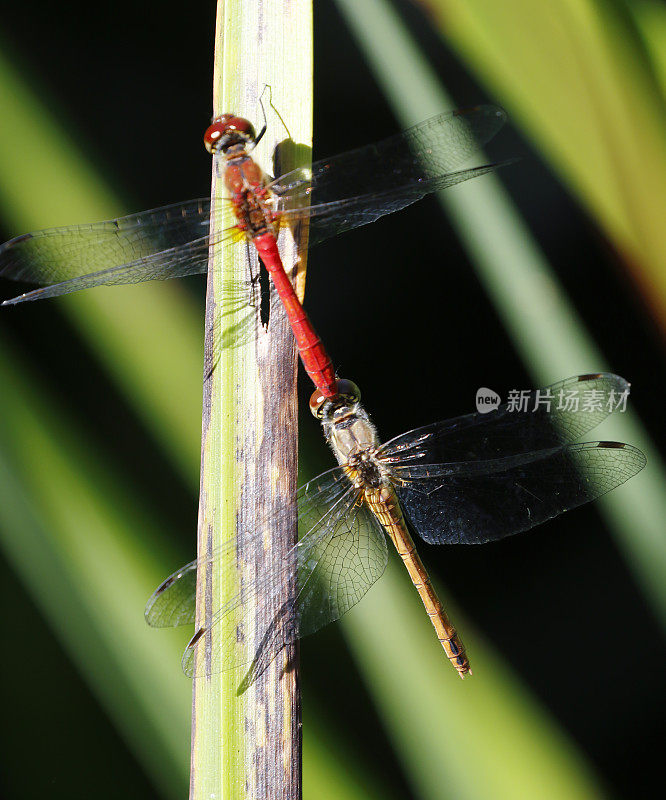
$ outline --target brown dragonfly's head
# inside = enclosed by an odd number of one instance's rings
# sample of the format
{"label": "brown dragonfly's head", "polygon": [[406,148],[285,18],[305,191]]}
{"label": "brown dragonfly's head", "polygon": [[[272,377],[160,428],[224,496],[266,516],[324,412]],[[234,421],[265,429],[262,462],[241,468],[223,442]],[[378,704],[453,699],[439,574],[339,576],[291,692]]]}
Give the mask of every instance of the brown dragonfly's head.
{"label": "brown dragonfly's head", "polygon": [[204,134],[204,143],[207,150],[212,154],[219,152],[224,152],[233,145],[247,145],[255,143],[257,137],[253,126],[248,120],[231,114],[224,114],[214,118]]}
{"label": "brown dragonfly's head", "polygon": [[325,437],[331,446],[339,463],[347,463],[353,455],[378,447],[377,433],[360,401],[361,394],[357,385],[348,380],[340,378],[337,382],[337,394],[332,397],[327,397],[317,389],[310,398],[310,409],[314,416],[321,421]]}
{"label": "brown dragonfly's head", "polygon": [[327,396],[318,389],[311,396],[309,405],[312,414],[319,420],[327,419],[331,422],[333,417],[343,416],[351,411],[360,401],[361,395],[359,387],[351,381],[346,379],[338,379],[336,383],[337,393],[331,397]]}

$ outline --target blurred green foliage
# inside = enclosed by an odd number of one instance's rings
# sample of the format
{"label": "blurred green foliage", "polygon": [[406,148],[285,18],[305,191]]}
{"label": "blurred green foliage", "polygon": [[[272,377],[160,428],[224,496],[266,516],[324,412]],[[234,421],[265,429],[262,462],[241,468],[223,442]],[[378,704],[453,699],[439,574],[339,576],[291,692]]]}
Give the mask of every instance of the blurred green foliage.
{"label": "blurred green foliage", "polygon": [[541,4],[526,0],[419,0],[449,42],[458,50],[470,67],[504,103],[511,116],[532,139],[557,172],[593,214],[622,257],[662,330],[666,331],[666,226],[662,223],[666,196],[666,109],[664,93],[664,71],[666,47],[666,8],[662,3],[600,0],[558,0]]}
{"label": "blurred green foliage", "polygon": [[[155,514],[109,462],[104,451],[58,407],[52,388],[35,380],[15,349],[3,339],[0,343],[0,544],[77,668],[165,798],[185,796],[188,764],[189,684],[178,671],[183,632],[152,631],[143,626],[143,601],[172,567],[174,555],[156,529]],[[617,4],[565,1],[537,4],[512,0],[505,4],[448,1],[427,4],[453,41],[496,90],[629,259],[643,288],[648,286],[657,313],[662,314],[665,241],[659,222],[664,181],[663,116],[658,110],[664,91],[664,15],[655,2],[632,5],[632,18]],[[462,684],[441,655],[406,578],[393,569],[349,616],[343,630],[416,798],[591,798],[603,794],[585,758],[470,625],[461,625],[475,652],[475,678]],[[203,323],[185,296],[169,283],[127,287],[66,298],[57,302],[192,491],[198,486],[201,385],[201,334]],[[18,230],[111,216],[124,210],[14,69],[0,55],[0,202]],[[359,764],[334,730],[329,730],[305,707],[305,796],[322,798],[391,797],[375,764]],[[507,206],[503,199],[484,209],[487,230],[506,230]],[[30,128],[35,117],[49,122],[50,134],[35,149]],[[66,185],[68,190],[57,196],[39,189],[46,185]],[[380,37],[379,11],[373,22]]]}
{"label": "blurred green foliage", "polygon": [[[496,177],[488,176],[440,194],[440,199],[469,254],[470,260],[537,385],[544,385],[563,375],[608,369],[604,359],[525,223]],[[605,428],[618,440],[631,442],[643,450],[651,466],[621,490],[603,497],[598,501],[628,560],[662,620],[666,619],[666,538],[663,534],[666,515],[666,469],[659,454],[634,414],[615,415]],[[350,0],[337,0],[386,94],[404,125],[421,114],[435,113],[443,107],[455,107],[385,0],[367,0],[362,6]],[[609,181],[617,179],[609,164]],[[403,65],[400,70],[393,69],[396,59]],[[659,189],[666,193],[666,181]]]}

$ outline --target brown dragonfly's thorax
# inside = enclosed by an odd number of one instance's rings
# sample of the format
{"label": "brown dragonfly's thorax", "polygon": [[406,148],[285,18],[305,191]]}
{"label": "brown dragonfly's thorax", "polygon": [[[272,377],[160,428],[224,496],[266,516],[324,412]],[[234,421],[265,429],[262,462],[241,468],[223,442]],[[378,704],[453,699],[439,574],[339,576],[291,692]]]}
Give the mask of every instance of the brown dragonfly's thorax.
{"label": "brown dragonfly's thorax", "polygon": [[383,486],[385,481],[385,477],[381,468],[375,457],[372,450],[356,452],[349,458],[344,466],[348,477],[354,485],[358,488],[370,489],[375,490]]}
{"label": "brown dragonfly's thorax", "polygon": [[261,169],[246,152],[244,145],[239,144],[229,148],[224,155],[225,162],[224,181],[226,189],[230,192],[234,210],[239,229],[253,237],[272,230],[274,215],[268,201],[268,194],[265,187],[265,177]]}
{"label": "brown dragonfly's thorax", "polygon": [[358,487],[380,488],[386,481],[385,471],[377,457],[379,442],[377,432],[360,403],[355,403],[336,408],[324,422],[324,433],[339,463],[345,467],[348,476],[354,485]]}

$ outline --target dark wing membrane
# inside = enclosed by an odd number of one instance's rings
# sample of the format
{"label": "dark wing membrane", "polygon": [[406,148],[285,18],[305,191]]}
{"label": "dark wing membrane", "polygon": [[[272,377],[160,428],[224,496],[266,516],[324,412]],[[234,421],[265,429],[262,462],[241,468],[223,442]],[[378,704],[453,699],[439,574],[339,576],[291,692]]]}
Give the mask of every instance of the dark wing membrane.
{"label": "dark wing membrane", "polygon": [[380,455],[386,463],[405,464],[434,464],[491,459],[552,447],[575,441],[602,421],[627,398],[630,385],[622,378],[608,372],[573,377],[539,390],[524,393],[522,409],[514,409],[508,402],[485,414],[474,413],[431,424],[396,437],[380,447]]}
{"label": "dark wing membrane", "polygon": [[[183,657],[183,670],[190,676],[206,675],[251,663],[253,675],[264,669],[284,646],[339,618],[357,602],[384,571],[387,555],[383,529],[364,505],[359,503],[358,491],[349,482],[342,468],[335,468],[303,487],[299,493],[299,542],[283,561],[267,568],[260,576],[248,583],[224,606],[211,614],[194,636]],[[254,636],[245,631],[237,609],[245,605],[264,609],[258,616],[272,619],[266,630]]]}
{"label": "dark wing membrane", "polygon": [[597,442],[572,445],[486,461],[421,466],[417,465],[398,467],[395,478],[398,495],[409,520],[422,539],[431,544],[474,544],[497,540],[531,528],[551,518],[599,497],[620,485],[639,472],[646,464],[645,456],[633,446],[612,442]]}
{"label": "dark wing membrane", "polygon": [[62,294],[91,286],[139,282],[206,272],[209,242],[210,204],[209,199],[199,199],[99,223],[53,228],[16,237],[0,247],[0,277],[49,286],[49,290],[21,299],[34,299]]}

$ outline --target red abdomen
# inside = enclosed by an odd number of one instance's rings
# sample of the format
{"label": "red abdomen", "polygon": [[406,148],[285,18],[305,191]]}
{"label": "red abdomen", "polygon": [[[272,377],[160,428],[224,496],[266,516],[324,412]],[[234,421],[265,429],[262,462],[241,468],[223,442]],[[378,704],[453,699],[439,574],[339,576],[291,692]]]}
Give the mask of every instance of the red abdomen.
{"label": "red abdomen", "polygon": [[336,378],[332,363],[312,325],[284,269],[274,235],[268,232],[256,236],[253,240],[261,259],[269,273],[284,306],[295,337],[301,359],[307,373],[317,388],[328,398],[337,395]]}

